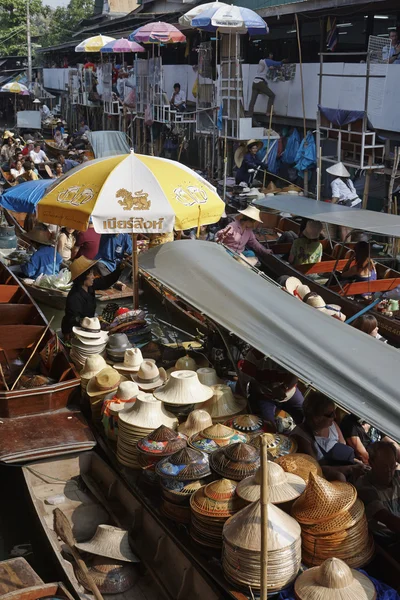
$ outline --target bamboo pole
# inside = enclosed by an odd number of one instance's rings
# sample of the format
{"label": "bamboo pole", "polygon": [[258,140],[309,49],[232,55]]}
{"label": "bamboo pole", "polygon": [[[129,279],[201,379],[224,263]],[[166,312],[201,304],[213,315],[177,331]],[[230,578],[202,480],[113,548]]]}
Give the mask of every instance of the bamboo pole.
{"label": "bamboo pole", "polygon": [[[302,102],[303,118],[303,132],[304,140],[306,140],[307,131],[306,130],[305,102],[304,93],[303,69],[302,56],[302,51],[300,38],[299,23],[298,16],[296,13],[295,17],[296,23],[296,29],[298,46],[300,66],[301,91]],[[308,193],[308,172],[306,169],[304,172],[304,189],[306,196]]]}
{"label": "bamboo pole", "polygon": [[261,493],[261,587],[260,600],[267,600],[267,596],[268,576],[267,572],[268,566],[268,463],[267,440],[266,436],[264,433],[261,437],[261,468],[262,472]]}
{"label": "bamboo pole", "polygon": [[[270,143],[272,120],[274,105],[272,105],[270,111],[269,126],[267,144],[266,157],[266,161],[267,165],[265,166],[268,166],[268,156]],[[267,173],[265,169],[264,171],[263,184],[263,188],[265,188],[266,178]]]}
{"label": "bamboo pole", "polygon": [[137,234],[132,233],[132,270],[133,294],[133,307],[136,311],[139,307],[139,274],[138,255],[137,238]]}
{"label": "bamboo pole", "polygon": [[364,209],[366,209],[369,195],[370,182],[371,176],[372,171],[370,167],[372,166],[372,156],[371,154],[368,158],[368,168],[366,173],[366,177],[363,196],[362,207]]}
{"label": "bamboo pole", "polygon": [[226,197],[227,177],[227,120],[225,120],[225,129],[224,150],[224,166],[223,187],[223,200],[226,204]]}
{"label": "bamboo pole", "polygon": [[25,371],[28,365],[35,354],[39,346],[45,335],[49,329],[52,322],[54,318],[54,314],[53,316],[50,320],[43,333],[40,337],[38,341],[35,345],[33,350],[28,359],[17,378],[11,388],[11,392],[15,388],[19,380]]}

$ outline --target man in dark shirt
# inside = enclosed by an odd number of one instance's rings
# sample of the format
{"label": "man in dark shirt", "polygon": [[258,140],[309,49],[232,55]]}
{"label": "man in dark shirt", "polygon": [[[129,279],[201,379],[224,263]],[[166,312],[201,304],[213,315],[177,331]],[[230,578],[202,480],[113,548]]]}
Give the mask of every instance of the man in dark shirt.
{"label": "man in dark shirt", "polygon": [[371,427],[370,425],[353,414],[348,414],[340,421],[340,428],[346,443],[354,449],[356,458],[360,460],[365,464],[369,464],[369,456],[367,450],[372,441],[369,434]]}
{"label": "man in dark shirt", "polygon": [[75,245],[74,252],[77,258],[84,256],[91,260],[95,259],[96,255],[98,254],[101,237],[101,234],[97,233],[94,228],[93,224],[90,221],[88,228],[85,232],[79,232],[77,236]]}
{"label": "man in dark shirt", "polygon": [[58,160],[62,166],[63,171],[64,175],[66,173],[73,168],[79,165],[80,163],[71,159],[66,159],[64,155],[60,154],[59,153]]}

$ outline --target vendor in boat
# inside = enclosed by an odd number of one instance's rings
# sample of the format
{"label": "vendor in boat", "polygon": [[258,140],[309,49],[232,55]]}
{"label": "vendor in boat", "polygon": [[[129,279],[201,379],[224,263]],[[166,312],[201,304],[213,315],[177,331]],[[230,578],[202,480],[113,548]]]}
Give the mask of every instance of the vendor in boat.
{"label": "vendor in boat", "polygon": [[58,253],[62,256],[62,262],[67,265],[71,262],[72,258],[72,251],[75,246],[76,238],[74,234],[75,230],[72,228],[68,228],[62,227],[57,242],[57,249]]}
{"label": "vendor in boat", "polygon": [[303,405],[304,419],[302,423],[297,425],[291,434],[298,443],[298,452],[307,454],[313,457],[321,464],[325,477],[329,480],[345,481],[350,478],[354,480],[364,472],[367,467],[360,461],[356,460],[353,448],[347,445],[340,429],[335,421],[336,409],[334,402],[319,392],[311,391],[304,401]]}
{"label": "vendor in boat", "polygon": [[62,170],[64,174],[66,173],[73,168],[78,166],[79,162],[76,161],[71,159],[66,159],[64,155],[63,154],[59,154],[58,156],[58,160],[59,162],[62,166]]}
{"label": "vendor in boat", "polygon": [[306,225],[299,237],[293,241],[289,256],[289,263],[295,266],[297,265],[318,263],[322,261],[323,248],[320,240],[320,236],[323,226],[320,221],[307,220]]}
{"label": "vendor in boat", "polygon": [[371,470],[362,476],[356,483],[359,497],[365,503],[366,514],[370,528],[379,540],[385,544],[395,541],[399,541],[400,529],[400,470],[397,470],[397,454],[395,446],[391,443],[382,441],[371,444],[368,451]]}
{"label": "vendor in boat", "polygon": [[[132,256],[132,242],[130,234],[102,234],[98,253],[96,257],[97,261],[98,261],[96,267],[101,276],[106,276],[116,270],[123,259],[125,255]],[[125,284],[129,279],[131,275],[131,269],[126,269],[125,273],[120,273],[120,278],[117,282],[119,287]]]}
{"label": "vendor in boat", "polygon": [[253,257],[256,255],[261,258],[269,254],[273,251],[265,247],[256,239],[253,230],[259,222],[262,222],[259,209],[249,205],[246,209],[239,211],[240,215],[234,220],[216,234],[215,238],[218,243],[222,243],[230,249],[238,254],[242,254],[246,257]]}
{"label": "vendor in boat", "polygon": [[36,250],[28,262],[21,265],[21,270],[24,277],[35,279],[40,275],[51,275],[59,273],[62,258],[60,254],[54,251],[54,244],[51,233],[47,228],[39,224],[25,235],[30,239],[32,245]]}
{"label": "vendor in boat", "polygon": [[276,412],[283,410],[290,414],[296,424],[303,422],[303,412],[302,407],[304,400],[302,393],[298,388],[298,378],[269,359],[256,349],[251,349],[246,355],[241,365],[242,382],[249,385],[249,397],[252,410],[261,415],[263,419],[275,425],[275,416]]}
{"label": "vendor in boat", "polygon": [[94,268],[98,260],[89,260],[82,255],[70,264],[71,278],[73,285],[67,297],[65,313],[61,325],[63,334],[66,338],[70,335],[74,326],[78,326],[84,317],[94,317],[96,313],[96,298],[95,294],[96,290],[104,290],[109,288],[117,282],[125,265],[122,261],[118,266],[115,271],[103,277],[96,278]]}
{"label": "vendor in boat", "polygon": [[264,163],[256,156],[258,152],[263,146],[262,141],[253,139],[248,141],[245,148],[246,152],[244,154],[244,148],[240,147],[237,155],[236,156],[236,164],[240,165],[235,175],[236,184],[244,183],[248,186],[253,179],[255,171]]}

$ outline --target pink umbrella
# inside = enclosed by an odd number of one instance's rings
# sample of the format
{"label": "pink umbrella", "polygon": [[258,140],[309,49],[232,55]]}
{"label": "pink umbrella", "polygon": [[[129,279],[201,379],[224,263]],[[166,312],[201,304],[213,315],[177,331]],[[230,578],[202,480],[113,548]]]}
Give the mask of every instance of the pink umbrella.
{"label": "pink umbrella", "polygon": [[174,26],[168,23],[162,22],[153,22],[145,25],[137,29],[129,35],[128,40],[140,43],[153,43],[153,44],[186,42],[186,36]]}
{"label": "pink umbrella", "polygon": [[136,53],[141,52],[145,52],[145,49],[137,43],[124,38],[120,38],[122,39],[114,40],[106,44],[101,50],[102,53],[129,53],[133,52]]}

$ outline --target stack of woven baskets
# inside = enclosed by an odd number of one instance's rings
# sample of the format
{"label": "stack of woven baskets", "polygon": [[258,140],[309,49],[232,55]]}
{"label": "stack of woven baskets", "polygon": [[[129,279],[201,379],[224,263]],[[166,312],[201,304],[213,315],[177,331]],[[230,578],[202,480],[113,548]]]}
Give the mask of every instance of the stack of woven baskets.
{"label": "stack of woven baskets", "polygon": [[213,548],[222,548],[222,533],[223,527],[228,518],[232,516],[244,506],[244,502],[235,494],[236,486],[236,482],[226,479],[221,479],[208,484],[202,487],[192,495],[190,500],[191,514],[191,522],[190,535],[194,540],[202,545]]}
{"label": "stack of woven baskets", "polygon": [[302,536],[303,562],[308,566],[314,566],[322,564],[327,558],[335,557],[344,561],[352,568],[358,568],[364,565],[371,559],[374,552],[374,544],[368,533],[368,527],[363,503],[357,499],[357,491],[351,484],[342,482],[329,482],[311,472],[305,492],[294,503],[292,509],[292,515],[302,526]]}

